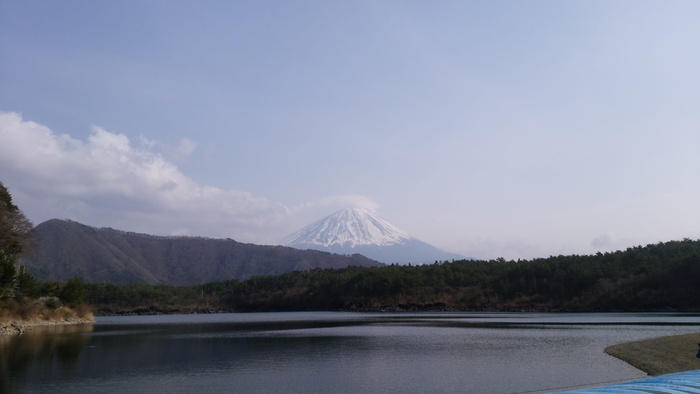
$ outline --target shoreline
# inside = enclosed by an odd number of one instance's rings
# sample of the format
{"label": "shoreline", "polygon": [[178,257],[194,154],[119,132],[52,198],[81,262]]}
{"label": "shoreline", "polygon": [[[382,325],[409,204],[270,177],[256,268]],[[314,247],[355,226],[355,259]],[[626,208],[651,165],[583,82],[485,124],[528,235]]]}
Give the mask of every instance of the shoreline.
{"label": "shoreline", "polygon": [[27,331],[37,327],[61,326],[70,325],[91,324],[95,322],[94,319],[72,318],[67,319],[34,321],[14,321],[0,322],[0,336],[9,336],[22,335]]}
{"label": "shoreline", "polygon": [[613,345],[606,348],[605,353],[626,362],[636,368],[652,376],[700,369],[700,358],[696,357],[700,340],[700,332],[696,333],[668,336]]}

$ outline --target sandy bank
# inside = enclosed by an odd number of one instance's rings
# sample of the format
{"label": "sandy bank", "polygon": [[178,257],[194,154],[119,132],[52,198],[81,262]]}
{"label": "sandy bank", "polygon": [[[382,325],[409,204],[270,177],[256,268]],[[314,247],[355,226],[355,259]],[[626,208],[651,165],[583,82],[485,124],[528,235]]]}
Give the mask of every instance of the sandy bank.
{"label": "sandy bank", "polygon": [[70,325],[94,323],[94,319],[68,318],[70,319],[54,320],[47,320],[28,322],[23,321],[15,322],[4,322],[0,323],[0,336],[17,335],[22,334],[26,331],[36,327]]}
{"label": "sandy bank", "polygon": [[684,371],[700,369],[700,359],[696,357],[700,340],[700,333],[696,333],[658,338],[648,340],[625,343],[611,346],[605,349],[606,353],[620,359],[653,376]]}

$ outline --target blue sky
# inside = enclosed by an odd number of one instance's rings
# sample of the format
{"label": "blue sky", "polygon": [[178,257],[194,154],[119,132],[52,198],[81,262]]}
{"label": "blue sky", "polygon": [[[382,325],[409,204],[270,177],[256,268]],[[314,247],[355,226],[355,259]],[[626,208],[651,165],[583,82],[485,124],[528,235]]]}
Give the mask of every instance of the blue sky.
{"label": "blue sky", "polygon": [[149,233],[203,235],[266,244],[339,209],[353,205],[369,207],[409,234],[446,250],[480,258],[528,258],[562,254],[585,254],[683,238],[700,239],[700,6],[697,1],[353,1],[241,2],[219,1],[4,1],[0,5],[0,177],[28,217],[37,224],[51,218],[68,218],[87,224]]}

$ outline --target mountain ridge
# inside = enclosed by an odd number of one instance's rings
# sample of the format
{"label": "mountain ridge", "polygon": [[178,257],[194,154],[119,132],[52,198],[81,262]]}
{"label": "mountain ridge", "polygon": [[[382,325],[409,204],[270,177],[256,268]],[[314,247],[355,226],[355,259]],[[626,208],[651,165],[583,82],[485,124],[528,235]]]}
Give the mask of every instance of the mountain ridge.
{"label": "mountain ridge", "polygon": [[51,219],[36,226],[34,230],[34,250],[22,256],[22,264],[26,265],[31,274],[40,280],[65,281],[75,276],[85,282],[129,283],[188,285],[231,279],[245,280],[253,276],[277,275],[293,271],[301,271],[316,268],[343,268],[351,265],[364,266],[381,266],[382,264],[357,254],[348,256],[316,251],[304,251],[282,246],[266,246],[242,243],[229,239],[181,236],[161,236],[129,232],[107,228],[98,228],[67,220]]}

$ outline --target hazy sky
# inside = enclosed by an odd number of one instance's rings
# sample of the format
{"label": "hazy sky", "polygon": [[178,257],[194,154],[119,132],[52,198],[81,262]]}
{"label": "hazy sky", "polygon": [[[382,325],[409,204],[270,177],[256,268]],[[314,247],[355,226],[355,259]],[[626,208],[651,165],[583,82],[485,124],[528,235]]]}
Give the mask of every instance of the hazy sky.
{"label": "hazy sky", "polygon": [[273,244],[282,236],[351,204],[370,207],[408,234],[447,250],[479,258],[528,258],[562,254],[586,254],[685,238],[700,239],[700,1],[171,1],[51,1],[3,0],[0,4],[0,178],[35,225],[50,218],[69,218],[89,225],[165,235],[180,234],[227,237],[246,242]]}

